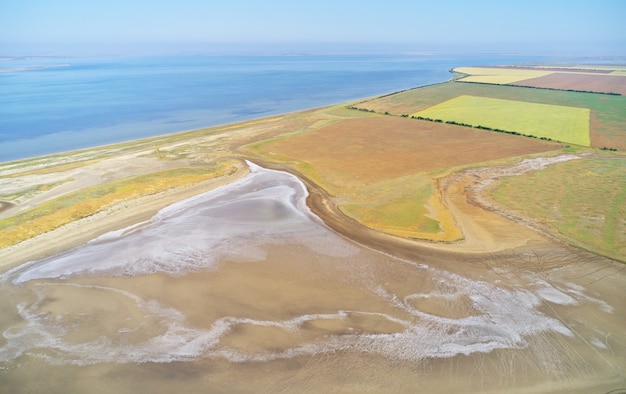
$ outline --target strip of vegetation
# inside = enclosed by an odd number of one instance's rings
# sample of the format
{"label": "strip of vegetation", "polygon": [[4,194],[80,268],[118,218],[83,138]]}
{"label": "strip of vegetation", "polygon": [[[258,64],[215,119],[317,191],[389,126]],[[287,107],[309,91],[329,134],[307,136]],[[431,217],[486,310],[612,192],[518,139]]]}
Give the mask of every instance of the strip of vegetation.
{"label": "strip of vegetation", "polygon": [[585,90],[571,89],[554,88],[548,87],[541,87],[528,85],[524,85],[513,83],[504,83],[500,84],[487,82],[469,81],[459,80],[456,82],[460,82],[470,84],[506,86],[521,88],[533,89],[548,90],[579,93],[596,94],[609,95],[618,96],[622,96],[622,93],[612,92],[605,92]]}
{"label": "strip of vegetation", "polygon": [[27,189],[17,193],[10,194],[4,195],[0,195],[0,199],[1,198],[5,200],[14,202],[19,199],[25,196],[32,196],[38,194],[42,192],[48,191],[54,188],[72,180],[73,179],[68,179],[53,183],[40,185],[32,188]]}
{"label": "strip of vegetation", "polygon": [[236,171],[233,160],[227,160],[215,163],[211,166],[188,167],[169,170],[131,178],[106,184],[89,187],[44,203],[28,211],[0,221],[0,229],[3,235],[0,241],[0,249],[50,231],[77,220],[88,217],[102,211],[119,202],[164,192],[175,188],[193,185],[206,180],[230,174]]}
{"label": "strip of vegetation", "polygon": [[[401,117],[433,122],[438,123],[443,123],[460,126],[474,128],[482,130],[498,132],[508,134],[521,136],[543,140],[546,141],[552,141],[561,142],[563,141],[554,140],[548,137],[538,137],[534,135],[521,133],[516,131],[506,130],[498,128],[493,128],[485,126],[479,125],[473,125],[465,123],[453,121],[445,121],[441,119],[434,119],[426,117],[418,116],[411,116],[407,114],[402,114]],[[346,108],[348,109],[372,113],[378,113],[374,110],[362,108],[352,106],[347,106]],[[601,148],[604,150],[616,150],[618,149],[612,148]],[[392,115],[387,111],[381,114],[384,115]]]}
{"label": "strip of vegetation", "polygon": [[[460,122],[452,121],[445,121],[441,119],[432,119],[427,117],[417,116],[411,116],[412,119],[414,119],[439,123],[443,123],[473,128],[484,130],[497,132],[514,135],[522,136],[530,138],[538,138],[541,140],[550,141],[554,141],[548,137],[538,137],[533,135],[521,133],[516,131],[505,130],[497,128],[493,128],[485,126],[479,125],[473,125]],[[408,115],[401,115],[404,117],[408,117]],[[561,141],[555,141],[558,142],[563,142]]]}

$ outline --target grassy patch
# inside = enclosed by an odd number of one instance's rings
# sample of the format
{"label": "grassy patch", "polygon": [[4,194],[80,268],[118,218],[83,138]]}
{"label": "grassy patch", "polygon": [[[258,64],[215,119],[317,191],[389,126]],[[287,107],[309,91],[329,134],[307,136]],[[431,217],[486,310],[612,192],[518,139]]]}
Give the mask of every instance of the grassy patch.
{"label": "grassy patch", "polygon": [[485,126],[490,128],[511,131],[586,146],[590,145],[589,128],[589,109],[583,108],[554,105],[463,95],[413,114],[415,116],[467,124],[474,126]]}
{"label": "grassy patch", "polygon": [[430,176],[408,176],[383,181],[353,189],[351,193],[345,193],[345,197],[349,197],[350,203],[341,206],[341,210],[351,217],[370,227],[382,230],[389,233],[416,238],[426,238],[433,239],[442,231],[436,216],[432,215],[428,207],[430,197],[435,192]]}
{"label": "grassy patch", "polygon": [[99,212],[116,203],[122,201],[162,192],[175,188],[194,184],[229,173],[232,168],[232,162],[226,161],[210,167],[189,167],[159,172],[127,179],[111,183],[89,187],[63,196],[44,203],[26,212],[4,219],[0,221],[0,230],[2,234],[0,241],[0,248],[6,247],[46,232],[50,231],[79,219],[87,217]]}
{"label": "grassy patch", "polygon": [[492,196],[501,203],[545,223],[563,235],[573,243],[587,249],[626,262],[626,181],[626,157],[605,157],[574,160],[549,166],[542,170],[515,177],[504,178],[492,192]]}

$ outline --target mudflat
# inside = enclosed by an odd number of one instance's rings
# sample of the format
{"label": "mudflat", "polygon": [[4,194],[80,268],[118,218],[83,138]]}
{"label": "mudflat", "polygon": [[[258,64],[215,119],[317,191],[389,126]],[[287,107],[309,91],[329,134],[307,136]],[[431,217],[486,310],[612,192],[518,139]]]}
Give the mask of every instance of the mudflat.
{"label": "mudflat", "polygon": [[[19,266],[2,274],[3,310],[21,299],[17,313],[3,314],[2,325],[8,329],[2,347],[4,381],[17,392],[46,388],[54,392],[82,392],[88,387],[122,390],[138,386],[164,393],[176,386],[192,391],[205,387],[242,391],[388,390],[445,392],[460,390],[480,392],[522,388],[531,392],[609,390],[624,384],[621,376],[624,313],[618,306],[626,276],[622,265],[553,242],[536,234],[518,247],[471,253],[447,250],[453,245],[430,247],[365,229],[328,208],[328,200],[319,189],[307,189],[294,176],[253,166],[252,173],[230,184],[169,206],[144,224],[105,234],[89,243],[39,261]],[[45,373],[46,380],[24,378]],[[27,359],[27,366],[13,366]],[[312,212],[321,213],[324,223]]]}

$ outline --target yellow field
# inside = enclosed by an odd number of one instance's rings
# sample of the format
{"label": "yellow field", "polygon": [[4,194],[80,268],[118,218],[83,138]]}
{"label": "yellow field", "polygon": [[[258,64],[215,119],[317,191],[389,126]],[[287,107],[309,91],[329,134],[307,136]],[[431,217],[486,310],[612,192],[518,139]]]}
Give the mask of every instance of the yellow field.
{"label": "yellow field", "polygon": [[585,146],[590,146],[589,122],[590,116],[590,109],[584,108],[543,104],[463,95],[413,114],[412,116],[465,124],[503,130]]}
{"label": "yellow field", "polygon": [[[511,68],[501,67],[460,67],[452,69],[457,72],[469,75],[459,79],[459,81],[466,82],[484,83],[493,84],[514,84],[529,79],[537,78],[553,74],[567,74],[592,75],[597,77],[608,76],[626,76],[626,69],[620,66],[588,66],[555,66],[550,69],[545,69],[538,67],[534,69]],[[595,70],[606,70],[608,73],[600,73],[592,72]]]}
{"label": "yellow field", "polygon": [[473,82],[497,84],[509,84],[528,79],[540,77],[554,73],[551,71],[518,69],[498,68],[465,67],[454,68],[454,71],[465,74],[469,74],[469,76],[462,78],[461,81],[468,82]]}

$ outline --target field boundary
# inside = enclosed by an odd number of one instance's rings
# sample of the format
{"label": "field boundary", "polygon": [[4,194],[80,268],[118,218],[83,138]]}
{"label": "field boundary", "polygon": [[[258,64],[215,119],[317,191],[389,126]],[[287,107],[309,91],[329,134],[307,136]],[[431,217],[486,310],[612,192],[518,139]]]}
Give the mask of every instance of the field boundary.
{"label": "field boundary", "polygon": [[[534,89],[545,90],[557,91],[570,92],[582,93],[595,94],[615,96],[624,96],[620,93],[614,92],[604,92],[585,90],[569,89],[542,87],[512,83],[505,83],[499,84],[495,83],[472,81],[464,81],[461,79],[455,80],[455,82],[470,84],[485,85],[506,86],[518,88]],[[523,80],[518,82],[523,82]]]}

